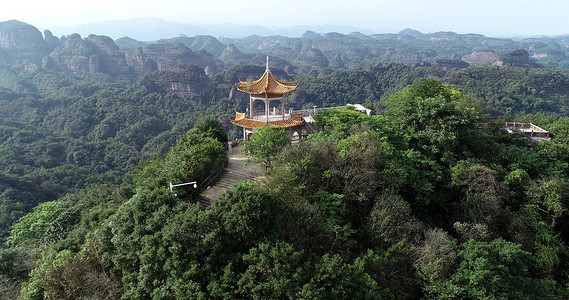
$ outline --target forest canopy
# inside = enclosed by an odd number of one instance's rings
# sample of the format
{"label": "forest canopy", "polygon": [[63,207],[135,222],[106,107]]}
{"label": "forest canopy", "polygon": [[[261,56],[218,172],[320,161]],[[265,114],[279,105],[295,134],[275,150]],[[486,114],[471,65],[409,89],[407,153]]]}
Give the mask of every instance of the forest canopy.
{"label": "forest canopy", "polygon": [[[146,43],[126,37],[114,41],[107,36],[74,34],[58,38],[21,21],[0,22],[0,47],[0,299],[181,299],[208,298],[393,299],[569,299],[567,202],[569,169],[569,50],[567,37],[538,37],[514,40],[448,32],[422,33],[408,29],[396,34],[373,35],[306,32],[298,38],[249,36],[240,39],[183,36]],[[299,143],[292,144],[284,129],[263,128],[242,146],[252,163],[262,164],[262,181],[240,183],[212,202],[208,210],[198,206],[199,194],[228,163],[227,144],[244,136],[228,119],[249,108],[249,96],[236,90],[236,82],[258,79],[266,69],[268,54],[271,73],[278,79],[298,82],[298,89],[285,97],[285,111],[361,104],[374,113],[368,116],[351,109],[323,109]],[[539,143],[502,129],[504,121],[533,123],[549,131],[553,139]],[[171,183],[197,183],[192,185],[171,189]]]}
{"label": "forest canopy", "polygon": [[[567,250],[565,242],[569,235],[566,227],[569,171],[569,147],[561,129],[558,138],[533,145],[523,136],[508,135],[480,106],[480,100],[434,79],[423,79],[386,97],[380,107],[386,114],[368,116],[353,110],[329,110],[317,115],[318,131],[297,145],[281,141],[260,153],[250,153],[265,164],[263,181],[256,183],[242,183],[212,202],[211,208],[203,210],[191,200],[197,195],[190,189],[185,193],[171,193],[167,185],[170,180],[184,181],[201,176],[226,159],[220,123],[210,117],[201,120],[162,155],[147,160],[134,171],[127,185],[98,184],[53,201],[43,203],[13,225],[7,239],[9,247],[1,250],[3,292],[19,293],[21,299],[52,298],[151,298],[174,299],[201,298],[325,298],[329,299],[380,298],[496,298],[565,299],[568,295]],[[247,147],[269,141],[282,140],[282,131],[266,127]],[[565,118],[525,115],[552,128],[564,128]],[[479,128],[481,120],[490,124]],[[29,265],[30,257],[38,261]]]}

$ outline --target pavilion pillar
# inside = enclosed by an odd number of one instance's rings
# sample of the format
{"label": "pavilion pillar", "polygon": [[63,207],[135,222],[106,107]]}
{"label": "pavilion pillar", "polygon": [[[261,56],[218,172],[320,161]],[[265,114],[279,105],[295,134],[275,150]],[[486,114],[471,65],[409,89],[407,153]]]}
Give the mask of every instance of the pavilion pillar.
{"label": "pavilion pillar", "polygon": [[254,117],[254,100],[252,96],[250,96],[250,114],[249,116],[252,120]]}
{"label": "pavilion pillar", "polygon": [[281,100],[281,106],[282,120],[285,120],[285,113],[284,96]]}
{"label": "pavilion pillar", "polygon": [[270,104],[268,97],[267,93],[266,95],[265,93],[265,107],[266,123],[270,122],[269,121]]}

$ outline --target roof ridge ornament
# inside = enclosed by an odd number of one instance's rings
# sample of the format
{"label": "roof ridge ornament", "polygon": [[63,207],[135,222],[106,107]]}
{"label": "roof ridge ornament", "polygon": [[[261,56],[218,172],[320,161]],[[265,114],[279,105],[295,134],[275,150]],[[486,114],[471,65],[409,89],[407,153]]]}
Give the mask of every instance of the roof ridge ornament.
{"label": "roof ridge ornament", "polygon": [[270,72],[269,65],[269,56],[267,56],[266,59],[266,71],[264,72],[268,72],[266,73]]}

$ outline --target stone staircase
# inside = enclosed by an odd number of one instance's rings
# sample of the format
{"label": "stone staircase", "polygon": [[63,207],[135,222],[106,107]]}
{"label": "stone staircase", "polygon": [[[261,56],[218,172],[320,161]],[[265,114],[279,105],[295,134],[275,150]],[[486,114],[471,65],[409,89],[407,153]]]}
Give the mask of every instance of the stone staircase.
{"label": "stone staircase", "polygon": [[252,162],[245,163],[247,158],[242,152],[242,147],[233,147],[232,153],[228,153],[229,162],[222,177],[217,182],[211,186],[206,188],[200,193],[196,199],[199,204],[204,208],[209,207],[213,201],[223,194],[226,191],[237,185],[243,181],[258,181],[261,177],[261,172],[259,166],[258,166]]}
{"label": "stone staircase", "polygon": [[319,130],[317,130],[314,122],[309,123],[307,122],[304,127],[304,130],[306,130],[307,134],[311,134],[316,132]]}

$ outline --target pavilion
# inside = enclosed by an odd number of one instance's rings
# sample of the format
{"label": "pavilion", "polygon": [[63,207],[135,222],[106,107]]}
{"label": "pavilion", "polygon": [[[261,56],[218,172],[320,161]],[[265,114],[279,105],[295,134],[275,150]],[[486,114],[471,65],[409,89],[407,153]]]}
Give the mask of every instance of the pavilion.
{"label": "pavilion", "polygon": [[[284,96],[289,93],[295,91],[297,87],[297,83],[278,80],[274,77],[269,68],[269,58],[267,57],[266,69],[263,75],[257,80],[240,81],[237,87],[239,91],[250,94],[249,109],[244,113],[236,112],[235,120],[231,120],[232,123],[243,128],[243,136],[244,140],[248,140],[251,134],[266,126],[273,128],[284,128],[291,137],[297,136],[301,138],[301,132],[305,124],[302,113],[286,113],[284,101]],[[255,101],[259,100],[264,102],[264,110],[255,110]],[[271,101],[280,101],[280,108],[273,107],[271,111]]]}

